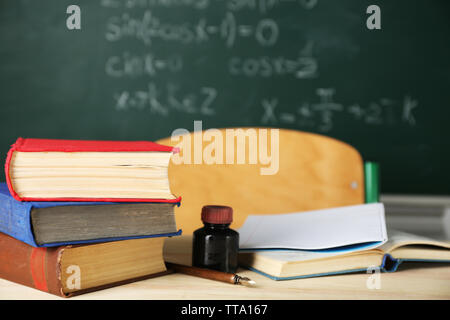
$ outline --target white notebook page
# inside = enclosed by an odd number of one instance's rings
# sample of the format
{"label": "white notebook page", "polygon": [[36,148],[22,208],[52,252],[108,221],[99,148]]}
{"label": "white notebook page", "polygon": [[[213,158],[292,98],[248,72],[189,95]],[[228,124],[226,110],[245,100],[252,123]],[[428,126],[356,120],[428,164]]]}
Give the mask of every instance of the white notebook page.
{"label": "white notebook page", "polygon": [[240,235],[240,249],[289,249],[318,250],[371,242],[380,242],[377,246],[387,242],[386,224],[383,204],[379,203],[350,206],[305,212],[268,215],[252,215],[248,216],[242,227],[238,231]]}

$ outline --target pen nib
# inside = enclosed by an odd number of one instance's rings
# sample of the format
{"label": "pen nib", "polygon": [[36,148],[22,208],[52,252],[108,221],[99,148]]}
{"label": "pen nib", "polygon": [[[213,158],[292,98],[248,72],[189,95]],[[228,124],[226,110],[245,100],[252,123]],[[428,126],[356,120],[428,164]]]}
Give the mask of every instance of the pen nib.
{"label": "pen nib", "polygon": [[257,283],[256,282],[252,280],[247,277],[239,277],[238,282],[240,284],[247,286],[253,286]]}

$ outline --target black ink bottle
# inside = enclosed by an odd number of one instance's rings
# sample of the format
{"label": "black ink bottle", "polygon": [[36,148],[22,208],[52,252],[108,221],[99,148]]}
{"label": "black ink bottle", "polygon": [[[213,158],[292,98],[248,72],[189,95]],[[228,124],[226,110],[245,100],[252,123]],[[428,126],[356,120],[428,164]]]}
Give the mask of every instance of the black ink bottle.
{"label": "black ink bottle", "polygon": [[232,221],[233,211],[231,207],[210,205],[202,207],[201,218],[205,226],[193,232],[193,266],[217,270],[230,273],[236,272],[238,265],[239,233],[229,228]]}

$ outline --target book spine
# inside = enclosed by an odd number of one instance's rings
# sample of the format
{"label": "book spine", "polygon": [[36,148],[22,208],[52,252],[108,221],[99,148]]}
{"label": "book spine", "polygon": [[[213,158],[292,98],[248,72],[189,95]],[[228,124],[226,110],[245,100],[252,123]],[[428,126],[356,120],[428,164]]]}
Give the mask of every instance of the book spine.
{"label": "book spine", "polygon": [[59,261],[62,250],[66,247],[50,248],[37,248],[30,246],[7,235],[0,233],[0,278],[17,283],[59,296],[66,297],[62,290],[60,278]]}
{"label": "book spine", "polygon": [[30,203],[20,202],[4,194],[0,194],[0,231],[28,244],[32,246],[37,247],[32,230],[31,223],[31,217],[30,217],[32,205]]}

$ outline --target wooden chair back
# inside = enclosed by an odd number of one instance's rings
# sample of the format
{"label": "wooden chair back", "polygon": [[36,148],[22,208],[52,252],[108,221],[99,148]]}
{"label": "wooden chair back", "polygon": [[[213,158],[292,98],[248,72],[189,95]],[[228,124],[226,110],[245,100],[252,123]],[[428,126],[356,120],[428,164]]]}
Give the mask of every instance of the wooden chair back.
{"label": "wooden chair back", "polygon": [[[183,234],[189,234],[201,226],[200,214],[202,206],[211,204],[232,206],[234,213],[234,219],[231,228],[239,228],[249,214],[264,214],[285,213],[303,211],[358,204],[364,203],[364,185],[363,162],[359,152],[351,146],[336,139],[320,135],[292,130],[279,129],[279,164],[278,173],[271,175],[262,175],[260,169],[269,165],[247,163],[250,150],[248,140],[246,144],[246,164],[236,164],[237,140],[234,145],[235,164],[176,164],[172,161],[169,167],[169,175],[172,193],[182,196],[181,206],[176,209],[177,226],[183,229]],[[191,162],[194,162],[194,153],[199,141],[205,137],[203,132],[188,133],[184,138],[191,140]],[[175,146],[182,140],[174,141],[169,137],[158,141],[158,143]],[[257,131],[258,143],[261,138],[259,128],[241,128],[245,133]],[[222,134],[225,153],[226,129],[216,129],[216,133]],[[202,142],[204,151],[214,139]],[[268,141],[273,133],[267,128]],[[180,156],[184,155],[185,150],[181,150]]]}

